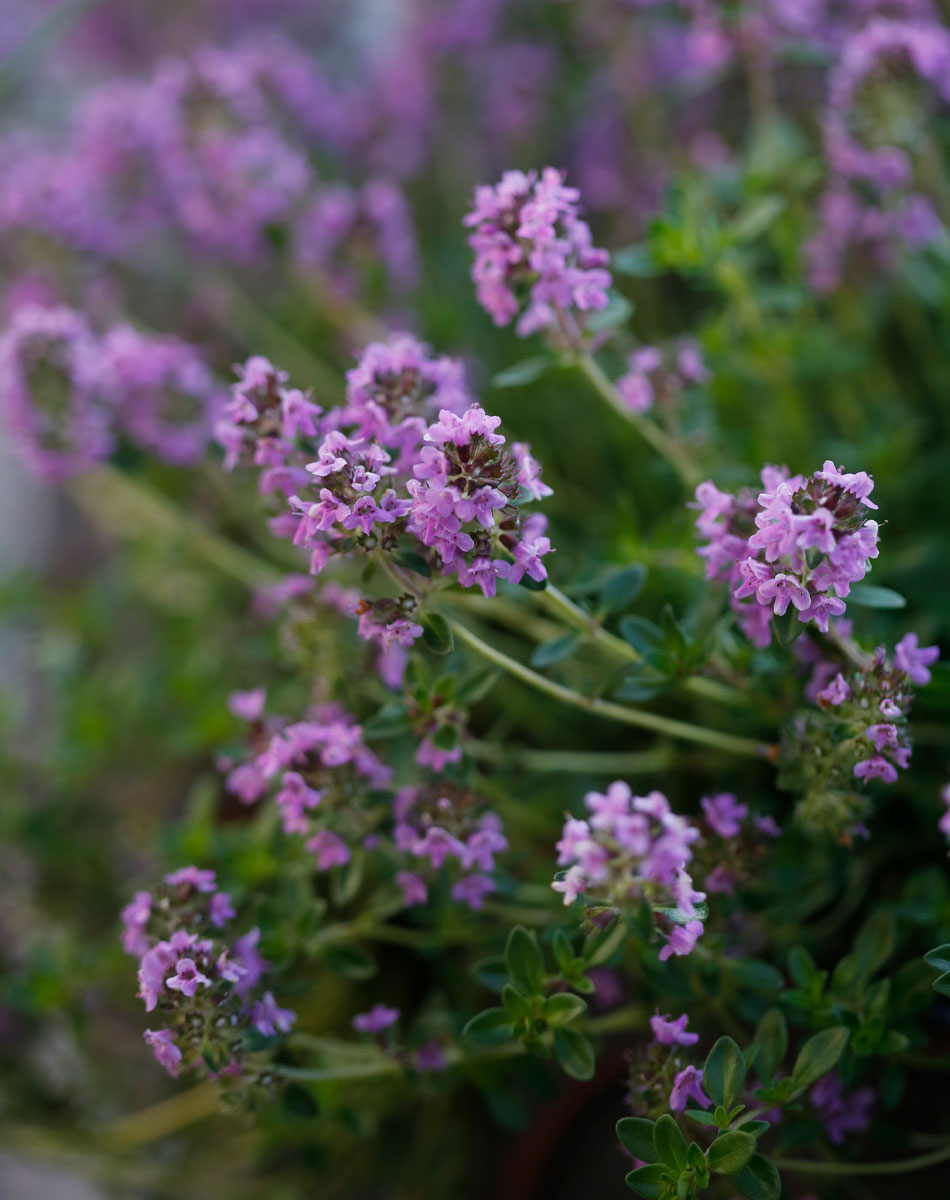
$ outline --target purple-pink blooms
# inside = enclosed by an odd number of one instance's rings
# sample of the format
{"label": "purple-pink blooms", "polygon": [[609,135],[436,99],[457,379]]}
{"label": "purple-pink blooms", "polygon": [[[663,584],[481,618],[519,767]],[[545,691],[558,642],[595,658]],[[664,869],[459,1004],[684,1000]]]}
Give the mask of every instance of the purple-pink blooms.
{"label": "purple-pink blooms", "polygon": [[400,1009],[389,1007],[382,1003],[377,1003],[367,1012],[357,1014],[352,1021],[353,1026],[358,1032],[379,1034],[399,1020],[400,1014]]}
{"label": "purple-pink blooms", "polygon": [[498,325],[507,325],[518,315],[517,331],[522,337],[540,330],[563,329],[565,323],[575,321],[577,314],[606,308],[610,281],[608,252],[595,248],[589,227],[580,214],[580,192],[564,184],[562,173],[551,166],[539,172],[507,171],[496,186],[478,186],[472,211],[464,219],[464,224],[473,229],[468,242],[474,253],[472,276],[479,302]]}
{"label": "purple-pink blooms", "polygon": [[688,1101],[692,1100],[702,1108],[707,1109],[711,1106],[712,1102],[703,1090],[703,1080],[702,1071],[693,1066],[689,1065],[675,1075],[669,1101],[670,1109],[674,1112],[684,1111]]}
{"label": "purple-pink blooms", "polygon": [[699,1034],[687,1032],[688,1015],[684,1014],[672,1020],[668,1014],[661,1015],[657,1012],[649,1019],[654,1038],[658,1044],[667,1046],[680,1045],[686,1046],[695,1044],[699,1039]]}

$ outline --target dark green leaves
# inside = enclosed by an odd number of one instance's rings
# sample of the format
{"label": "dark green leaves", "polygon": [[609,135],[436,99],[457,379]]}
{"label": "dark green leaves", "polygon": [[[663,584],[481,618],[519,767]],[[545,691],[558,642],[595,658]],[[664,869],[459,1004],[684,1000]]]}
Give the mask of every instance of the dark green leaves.
{"label": "dark green leaves", "polygon": [[488,1008],[475,1015],[465,1026],[461,1035],[469,1041],[481,1045],[494,1045],[508,1041],[513,1035],[513,1028],[510,1015],[505,1007]]}
{"label": "dark green leaves", "polygon": [[747,1165],[742,1168],[735,1177],[735,1185],[739,1192],[749,1200],[780,1200],[782,1190],[779,1172],[771,1160],[759,1154],[754,1154]]}
{"label": "dark green leaves", "polygon": [[519,925],[514,927],[509,935],[505,952],[505,961],[509,977],[516,988],[527,996],[540,995],[544,989],[544,968],[543,957],[535,935],[524,927]]}
{"label": "dark green leaves", "polygon": [[567,1024],[583,1014],[587,1008],[587,1002],[580,997],[569,993],[563,992],[554,994],[546,999],[542,1007],[542,1016],[547,1023],[552,1026],[558,1026]]}
{"label": "dark green leaves", "polygon": [[934,990],[945,996],[950,996],[950,944],[944,944],[926,953],[924,959],[928,965],[940,972],[939,977],[933,983]]}
{"label": "dark green leaves", "polygon": [[557,364],[557,360],[550,354],[546,354],[528,358],[520,361],[503,370],[494,376],[491,382],[494,387],[503,388],[522,386],[532,382],[539,378],[548,370]]}
{"label": "dark green leaves", "polygon": [[757,1028],[754,1041],[756,1049],[755,1067],[757,1075],[764,1084],[770,1082],[775,1075],[785,1056],[788,1046],[788,1032],[786,1020],[780,1010],[772,1008],[765,1013]]}
{"label": "dark green leaves", "polygon": [[884,587],[863,583],[852,584],[848,599],[849,603],[868,608],[883,609],[901,609],[906,607],[907,602],[905,597],[894,590]]}
{"label": "dark green leaves", "polygon": [[795,1062],[792,1076],[796,1091],[807,1089],[835,1067],[848,1042],[849,1030],[842,1026],[836,1026],[816,1034],[804,1043]]}
{"label": "dark green leaves", "polygon": [[721,1174],[731,1175],[735,1174],[748,1164],[756,1151],[756,1139],[748,1133],[736,1130],[723,1132],[708,1149],[707,1158],[710,1169]]}
{"label": "dark green leaves", "polygon": [[703,1071],[703,1084],[706,1092],[715,1104],[722,1105],[728,1109],[734,1105],[740,1096],[746,1077],[746,1064],[740,1049],[733,1039],[722,1036],[715,1044],[707,1057]]}
{"label": "dark green leaves", "polygon": [[599,595],[599,607],[602,614],[606,615],[620,611],[627,607],[641,593],[647,574],[647,568],[641,564],[633,564],[618,572],[610,578],[602,588]]}
{"label": "dark green leaves", "polygon": [[349,944],[330,945],[326,952],[325,959],[328,966],[339,975],[348,980],[359,981],[368,979],[376,974],[377,964],[370,953],[357,945]]}
{"label": "dark green leaves", "polygon": [[451,628],[445,618],[439,614],[431,613],[422,618],[421,623],[423,627],[422,643],[430,652],[440,655],[449,655],[454,648],[454,639]]}
{"label": "dark green leaves", "polygon": [[656,1156],[660,1163],[681,1172],[686,1167],[687,1153],[687,1144],[674,1118],[667,1113],[657,1119],[653,1132],[653,1137]]}
{"label": "dark green leaves", "polygon": [[637,1169],[629,1173],[626,1177],[626,1185],[638,1195],[648,1200],[658,1200],[668,1189],[667,1179],[669,1175],[661,1165],[649,1165]]}
{"label": "dark green leaves", "polygon": [[572,632],[554,640],[537,646],[531,655],[530,662],[533,667],[541,668],[566,659],[572,655],[582,641],[582,634]]}
{"label": "dark green leaves", "polygon": [[617,1135],[624,1147],[636,1158],[648,1163],[653,1163],[657,1161],[657,1157],[654,1141],[654,1122],[644,1118],[627,1117],[620,1120],[616,1126]]}
{"label": "dark green leaves", "polygon": [[555,1057],[566,1073],[579,1080],[589,1079],[593,1076],[595,1065],[594,1051],[590,1041],[582,1034],[574,1029],[558,1027],[554,1030],[553,1046]]}

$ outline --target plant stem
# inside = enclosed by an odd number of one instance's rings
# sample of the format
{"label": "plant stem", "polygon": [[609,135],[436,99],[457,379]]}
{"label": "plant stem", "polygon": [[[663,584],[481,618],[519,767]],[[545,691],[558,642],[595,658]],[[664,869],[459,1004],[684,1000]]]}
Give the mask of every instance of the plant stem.
{"label": "plant stem", "polygon": [[889,1161],[874,1163],[846,1163],[834,1161],[827,1162],[798,1159],[775,1159],[775,1164],[778,1169],[820,1175],[899,1175],[907,1172],[919,1170],[950,1160],[950,1145],[944,1145],[942,1148],[916,1157],[897,1161]]}
{"label": "plant stem", "polygon": [[[404,1073],[404,1064],[397,1059],[381,1054],[374,1060],[344,1062],[335,1067],[317,1068],[277,1067],[282,1077],[303,1082],[324,1082],[371,1078]],[[451,1047],[445,1051],[445,1068],[477,1066],[483,1063],[518,1057],[528,1052],[520,1042],[509,1042],[480,1050],[466,1051],[459,1047]],[[641,1005],[630,1005],[584,1022],[581,1028],[585,1034],[596,1035],[622,1031],[643,1026],[648,1018],[647,1010]],[[551,1037],[549,1032],[543,1039],[547,1042]]]}
{"label": "plant stem", "polygon": [[[546,603],[548,607],[562,613],[570,625],[591,637],[593,641],[617,656],[632,662],[642,661],[642,655],[626,641],[604,629],[597,618],[583,609],[548,581],[545,590],[531,594]],[[707,698],[731,705],[745,706],[746,698],[741,692],[725,684],[698,675],[683,681],[686,688]]]}
{"label": "plant stem", "polygon": [[473,632],[454,618],[446,618],[457,638],[488,660],[539,691],[591,714],[652,730],[659,733],[734,753],[755,757],[771,757],[772,748],[753,739],[729,734],[684,722],[657,714],[630,708],[596,698],[590,698],[543,676],[484,641]]}
{"label": "plant stem", "polygon": [[110,1148],[121,1151],[169,1135],[194,1122],[213,1115],[218,1111],[218,1088],[208,1081],[113,1123],[104,1132],[104,1138]]}
{"label": "plant stem", "polygon": [[617,752],[537,750],[499,745],[472,739],[464,742],[465,751],[475,759],[501,764],[509,763],[532,771],[545,772],[550,771],[578,774],[599,773],[615,776],[626,774],[657,773],[669,768],[673,759],[668,750],[661,748],[644,751]]}
{"label": "plant stem", "polygon": [[589,353],[581,353],[575,361],[600,396],[660,454],[670,462],[685,485],[692,490],[700,480],[698,472],[684,449],[657,425],[630,409],[604,371]]}
{"label": "plant stem", "polygon": [[118,537],[129,537],[130,526],[161,534],[170,539],[182,540],[225,573],[252,589],[262,588],[278,583],[284,576],[284,570],[207,529],[202,523],[152,487],[128,476],[119,469],[106,464],[72,481],[71,489],[81,506],[94,515],[97,522]]}

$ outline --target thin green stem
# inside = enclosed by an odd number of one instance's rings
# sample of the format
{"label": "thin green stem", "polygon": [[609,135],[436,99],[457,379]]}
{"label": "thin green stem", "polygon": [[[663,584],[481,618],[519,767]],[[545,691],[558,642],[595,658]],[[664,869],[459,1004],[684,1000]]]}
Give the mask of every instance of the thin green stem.
{"label": "thin green stem", "polygon": [[74,480],[70,488],[81,506],[94,515],[98,523],[118,537],[128,537],[130,528],[144,529],[172,540],[184,541],[190,550],[195,550],[226,574],[253,589],[263,588],[280,582],[285,573],[280,567],[212,532],[178,505],[148,485],[131,478],[118,468],[105,465]]}
{"label": "thin green stem", "polygon": [[[305,1082],[324,1082],[376,1078],[382,1076],[403,1074],[404,1066],[399,1060],[380,1053],[374,1060],[354,1060],[323,1068],[300,1068],[287,1066],[277,1067],[283,1078]],[[459,1047],[451,1047],[445,1051],[445,1068],[464,1068],[521,1056],[529,1051],[519,1042],[509,1042],[501,1045],[478,1050],[467,1051]],[[647,1010],[641,1005],[630,1005],[585,1022],[581,1028],[587,1035],[601,1035],[642,1027],[648,1019]],[[550,1043],[551,1037],[549,1032],[543,1039]]]}
{"label": "thin green stem", "polygon": [[464,743],[466,752],[475,759],[500,764],[511,764],[531,771],[582,774],[624,775],[657,773],[671,767],[672,756],[668,748],[662,747],[645,751],[619,752],[536,750],[479,741],[471,739]]}
{"label": "thin green stem", "polygon": [[685,485],[692,490],[700,481],[699,473],[682,446],[657,425],[635,412],[626,405],[615,386],[591,354],[583,353],[577,357],[577,364],[599,395],[661,455],[671,464]]}
{"label": "thin green stem", "polygon": [[680,739],[747,756],[758,757],[771,757],[772,748],[753,739],[733,735],[691,724],[657,714],[630,708],[597,698],[588,697],[543,676],[487,643],[455,618],[446,618],[457,638],[486,659],[521,681],[541,692],[593,715],[615,720]]}
{"label": "thin green stem", "polygon": [[937,1150],[915,1157],[902,1160],[871,1163],[846,1163],[834,1161],[816,1161],[800,1159],[775,1159],[775,1164],[778,1169],[817,1175],[867,1175],[871,1176],[886,1175],[899,1175],[933,1166],[950,1159],[950,1143]]}
{"label": "thin green stem", "polygon": [[[544,590],[531,594],[548,607],[562,614],[567,622],[580,631],[585,632],[595,642],[619,657],[631,662],[640,662],[643,656],[632,646],[623,639],[603,628],[598,618],[584,610],[556,587],[549,580]],[[683,681],[686,688],[709,699],[736,706],[745,706],[746,698],[741,692],[725,684],[698,675]]]}

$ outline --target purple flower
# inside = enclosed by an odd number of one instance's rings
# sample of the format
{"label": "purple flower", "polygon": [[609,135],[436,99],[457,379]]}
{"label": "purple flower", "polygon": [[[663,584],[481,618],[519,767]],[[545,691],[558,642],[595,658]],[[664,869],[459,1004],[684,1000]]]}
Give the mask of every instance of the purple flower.
{"label": "purple flower", "polygon": [[847,1134],[863,1132],[870,1125],[872,1108],[876,1097],[875,1089],[869,1087],[858,1089],[845,1096],[840,1077],[836,1072],[832,1072],[819,1081],[811,1091],[810,1097],[818,1115],[824,1124],[830,1143],[840,1146],[845,1140]]}
{"label": "purple flower", "polygon": [[216,928],[222,928],[236,916],[236,911],[232,905],[228,893],[218,892],[211,897],[208,913],[209,919]]}
{"label": "purple flower", "polygon": [[939,659],[939,646],[920,647],[917,633],[910,632],[895,646],[895,661],[897,668],[905,673],[917,685],[924,686],[930,682],[931,674],[928,668]]}
{"label": "purple flower", "polygon": [[149,949],[149,942],[144,933],[151,915],[152,896],[146,891],[137,891],[131,902],[122,910],[121,917],[123,926],[122,945],[126,953],[140,957]]}
{"label": "purple flower", "polygon": [[685,925],[676,925],[669,931],[667,944],[659,951],[659,961],[665,961],[672,956],[685,956],[691,953],[704,929],[702,922],[698,920],[688,920]]}
{"label": "purple flower", "polygon": [[317,865],[319,870],[328,870],[335,865],[344,865],[349,861],[351,856],[348,848],[341,838],[329,830],[323,829],[305,842],[305,848],[317,857]]}
{"label": "purple flower", "polygon": [[287,1033],[296,1021],[296,1015],[292,1010],[279,1008],[272,993],[267,990],[261,1000],[254,1004],[251,1013],[251,1022],[263,1036],[275,1036],[278,1032]]}
{"label": "purple flower", "polygon": [[174,1036],[171,1030],[160,1030],[154,1031],[147,1028],[144,1032],[144,1040],[152,1049],[156,1059],[173,1078],[177,1076],[182,1058],[182,1052],[175,1043]]}
{"label": "purple flower", "polygon": [[377,1003],[370,1011],[356,1015],[352,1022],[353,1026],[358,1032],[378,1034],[396,1022],[400,1016],[400,1010],[396,1008],[390,1008],[381,1003]]}
{"label": "purple flower", "polygon": [[211,980],[200,971],[192,959],[188,957],[184,957],[177,960],[175,975],[165,979],[166,986],[170,989],[179,991],[189,998],[194,997],[199,986],[210,984]]}
{"label": "purple flower", "polygon": [[691,1064],[675,1075],[669,1101],[671,1111],[676,1112],[685,1110],[687,1102],[690,1098],[704,1109],[711,1107],[712,1102],[703,1091],[702,1082],[702,1072]]}
{"label": "purple flower", "polygon": [[479,302],[492,317],[496,325],[507,325],[519,312],[518,333],[522,336],[558,325],[559,316],[606,308],[610,283],[609,255],[593,246],[589,227],[580,217],[578,190],[565,187],[560,172],[548,166],[539,174],[508,170],[496,187],[481,186],[476,189],[474,209],[464,218],[464,224],[474,229],[468,240],[474,254],[472,274]]}
{"label": "purple flower", "polygon": [[734,795],[723,793],[709,798],[703,797],[700,802],[709,825],[720,837],[727,838],[735,837],[739,833],[742,821],[748,812],[747,806],[738,803]]}
{"label": "purple flower", "polygon": [[464,877],[456,882],[451,889],[451,895],[453,900],[464,903],[473,910],[482,909],[485,896],[496,890],[496,884],[488,875],[476,873]]}
{"label": "purple flower", "polygon": [[402,892],[405,905],[409,907],[427,902],[428,894],[426,883],[418,874],[405,870],[399,870],[395,876],[395,881]]}
{"label": "purple flower", "polygon": [[447,1065],[444,1049],[437,1040],[432,1039],[423,1044],[415,1053],[415,1066],[418,1071],[443,1071]]}
{"label": "purple flower", "polygon": [[856,778],[868,781],[877,778],[889,783],[895,782],[898,776],[896,768],[882,757],[876,756],[857,763],[853,769],[853,773]]}
{"label": "purple flower", "polygon": [[661,1016],[658,1012],[649,1019],[655,1042],[662,1045],[671,1046],[677,1044],[686,1046],[695,1044],[700,1039],[698,1034],[687,1032],[688,1015],[684,1014],[672,1021],[668,1013]]}
{"label": "purple flower", "polygon": [[818,703],[824,705],[837,706],[848,700],[851,694],[850,687],[839,671],[832,680],[830,684],[817,694]]}
{"label": "purple flower", "polygon": [[173,887],[190,888],[203,893],[210,893],[216,890],[216,876],[214,871],[209,869],[200,869],[194,866],[187,866],[165,877],[165,882]]}
{"label": "purple flower", "polygon": [[264,972],[269,968],[270,964],[260,956],[257,948],[260,938],[260,930],[255,927],[233,943],[233,955],[242,972],[240,979],[235,984],[235,991],[243,998],[255,989]]}
{"label": "purple flower", "polygon": [[228,706],[234,715],[247,722],[255,722],[261,717],[266,699],[266,689],[258,688],[248,691],[232,693],[228,699]]}

